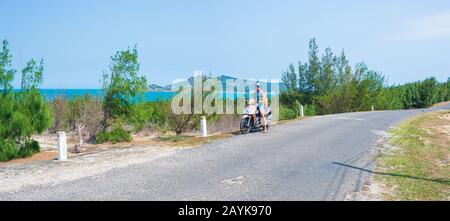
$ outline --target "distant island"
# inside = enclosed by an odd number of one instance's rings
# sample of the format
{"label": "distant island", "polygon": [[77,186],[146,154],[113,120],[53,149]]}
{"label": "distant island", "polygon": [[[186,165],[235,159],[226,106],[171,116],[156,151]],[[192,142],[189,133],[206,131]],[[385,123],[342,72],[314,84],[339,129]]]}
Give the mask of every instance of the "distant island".
{"label": "distant island", "polygon": [[148,87],[148,91],[151,92],[166,92],[171,90],[170,85],[166,86],[160,86],[156,84],[150,84]]}
{"label": "distant island", "polygon": [[[161,86],[156,84],[150,84],[148,90],[150,92],[170,92],[171,90],[171,84],[165,86]],[[230,79],[232,80],[236,80],[240,78],[238,78],[224,75],[221,75],[216,77],[209,75],[203,75],[208,79],[217,79],[221,82],[222,82],[223,87],[225,90],[226,81]],[[281,82],[279,84],[279,90],[281,91],[285,91],[286,89],[285,85]],[[194,80],[194,79],[195,78],[191,77],[186,80],[192,85]],[[262,82],[260,83],[264,84],[267,82]],[[269,91],[270,89],[270,85],[268,89]]]}

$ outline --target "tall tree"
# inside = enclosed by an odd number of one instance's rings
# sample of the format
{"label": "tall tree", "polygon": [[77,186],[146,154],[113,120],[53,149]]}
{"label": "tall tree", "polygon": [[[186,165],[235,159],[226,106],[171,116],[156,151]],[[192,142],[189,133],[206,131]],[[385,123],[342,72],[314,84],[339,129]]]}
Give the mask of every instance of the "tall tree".
{"label": "tall tree", "polygon": [[30,90],[37,89],[40,84],[42,83],[43,79],[43,73],[44,69],[43,64],[43,60],[42,58],[39,64],[35,63],[37,62],[33,59],[27,63],[26,67],[22,69],[22,74],[21,89],[24,90]]}
{"label": "tall tree", "polygon": [[103,126],[105,130],[108,127],[111,119],[129,116],[131,112],[131,106],[134,99],[138,96],[146,92],[147,88],[147,79],[143,76],[138,76],[139,68],[138,55],[136,46],[132,49],[129,48],[123,51],[118,51],[115,55],[111,57],[111,64],[108,73],[105,73],[103,77],[103,89],[105,94],[103,107],[104,113]]}
{"label": "tall tree", "polygon": [[351,67],[348,60],[347,59],[344,50],[342,50],[340,56],[336,58],[336,62],[337,80],[337,84],[341,86],[345,85],[346,83],[350,82],[352,73]]}
{"label": "tall tree", "polygon": [[335,64],[336,60],[330,48],[328,48],[330,47],[326,48],[325,53],[322,58],[321,63],[322,66],[320,72],[320,83],[318,87],[318,92],[320,95],[325,94],[328,90],[332,90],[334,88],[335,84],[336,75],[335,74]]}
{"label": "tall tree", "polygon": [[35,152],[39,151],[39,144],[31,138],[33,133],[41,133],[50,126],[51,120],[49,109],[43,98],[40,94],[38,89],[39,85],[42,81],[43,67],[42,62],[38,67],[34,61],[28,62],[26,67],[22,71],[22,80],[23,90],[13,94],[12,87],[12,82],[16,72],[11,66],[11,56],[9,52],[8,43],[5,39],[0,54],[0,87],[2,92],[0,96],[0,161],[8,160],[20,156],[28,156]]}
{"label": "tall tree", "polygon": [[419,88],[418,86],[420,101],[419,106],[422,107],[429,107],[438,101],[438,83],[435,77],[431,77],[426,79],[422,82],[419,83]]}
{"label": "tall tree", "polygon": [[0,131],[0,141],[2,140],[11,139],[11,123],[13,115],[14,109],[14,99],[12,91],[12,83],[16,70],[13,69],[11,63],[12,56],[9,49],[7,40],[2,41],[2,49],[0,52],[0,89],[2,93],[0,95]]}
{"label": "tall tree", "polygon": [[284,71],[282,75],[282,80],[288,91],[299,91],[298,84],[298,76],[296,72],[295,67],[293,64],[290,64],[288,70]]}
{"label": "tall tree", "polygon": [[318,90],[320,87],[320,80],[321,66],[319,57],[318,53],[318,47],[316,43],[316,39],[311,39],[309,43],[309,58],[308,69],[306,77],[307,81],[308,82],[310,91],[312,95],[316,95],[318,94]]}
{"label": "tall tree", "polygon": [[12,81],[16,72],[17,71],[12,68],[11,62],[12,56],[8,47],[9,42],[5,39],[2,43],[2,51],[0,51],[0,88],[1,88],[4,95],[10,90],[12,89]]}
{"label": "tall tree", "polygon": [[300,92],[304,94],[308,94],[310,91],[307,78],[308,64],[306,63],[298,62],[298,75],[299,73],[298,80],[298,87]]}

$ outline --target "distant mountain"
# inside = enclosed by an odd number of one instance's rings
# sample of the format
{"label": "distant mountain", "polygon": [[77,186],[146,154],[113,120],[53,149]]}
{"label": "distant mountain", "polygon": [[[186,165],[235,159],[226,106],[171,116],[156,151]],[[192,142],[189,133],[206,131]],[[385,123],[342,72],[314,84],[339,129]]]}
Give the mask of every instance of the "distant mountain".
{"label": "distant mountain", "polygon": [[170,90],[170,86],[165,86],[165,87],[154,84],[150,84],[149,87],[148,91],[155,92],[171,91]]}
{"label": "distant mountain", "polygon": [[[223,75],[221,75],[217,77],[212,76],[204,75],[204,78],[209,79],[217,79],[221,82],[224,89],[225,89],[226,83],[227,80],[232,79],[230,80],[235,80],[239,79],[239,78]],[[171,91],[171,85],[162,86],[154,84],[150,84],[152,85],[149,85],[149,91],[156,92]],[[285,85],[281,82],[280,82],[279,86],[279,90],[281,91],[285,91],[286,89]],[[194,77],[191,77],[186,80],[189,84],[193,85],[194,79]],[[270,83],[268,86],[268,90],[270,91],[271,90]],[[261,82],[261,84],[265,84],[267,82]]]}

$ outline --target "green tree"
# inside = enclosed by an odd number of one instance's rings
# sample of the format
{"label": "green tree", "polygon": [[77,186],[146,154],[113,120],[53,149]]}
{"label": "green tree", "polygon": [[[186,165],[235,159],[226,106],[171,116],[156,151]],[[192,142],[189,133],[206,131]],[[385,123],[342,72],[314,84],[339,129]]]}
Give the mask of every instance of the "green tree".
{"label": "green tree", "polygon": [[103,102],[103,113],[104,111],[103,123],[104,131],[110,125],[110,121],[122,117],[129,117],[132,112],[132,104],[136,101],[137,97],[141,96],[147,91],[147,79],[143,76],[138,76],[139,68],[138,55],[136,45],[133,49],[129,49],[122,51],[118,51],[115,55],[111,57],[111,64],[108,73],[105,73],[103,77],[103,88],[105,95]]}
{"label": "green tree", "polygon": [[335,68],[336,64],[336,58],[335,58],[333,53],[330,48],[326,48],[325,53],[322,58],[321,62],[320,77],[319,83],[317,87],[318,89],[318,94],[320,95],[324,94],[328,91],[334,89],[336,82]]}
{"label": "green tree", "polygon": [[421,81],[388,87],[383,74],[371,69],[363,62],[357,63],[353,70],[343,50],[339,56],[335,56],[331,49],[327,48],[319,60],[319,50],[315,39],[311,39],[309,43],[309,58],[307,63],[299,62],[298,73],[298,77],[295,77],[295,67],[291,64],[287,71],[283,72],[282,79],[288,90],[281,93],[280,100],[281,104],[287,108],[296,109],[299,103],[313,107],[314,111],[323,114],[370,110],[373,105],[377,109],[421,108],[430,106],[437,102],[448,100],[450,99],[450,78],[444,83],[440,83],[433,77]]}
{"label": "green tree", "polygon": [[319,53],[317,44],[315,39],[311,39],[309,43],[309,58],[308,69],[306,73],[306,79],[308,87],[308,91],[310,95],[318,95],[319,91],[320,87],[321,88],[320,84],[321,66],[319,57],[318,53]]}
{"label": "green tree", "polygon": [[290,91],[298,91],[299,93],[298,75],[296,72],[295,67],[293,64],[290,64],[288,70],[284,71],[282,75],[282,81],[286,87],[287,90]]}
{"label": "green tree", "polygon": [[419,107],[429,107],[438,101],[438,83],[435,77],[430,77],[432,78],[428,78],[423,81],[419,83],[419,88],[418,86],[420,100],[419,105]]}
{"label": "green tree", "polygon": [[22,70],[22,74],[21,89],[24,90],[32,90],[37,89],[40,84],[42,83],[43,79],[43,73],[44,69],[43,64],[43,60],[42,58],[39,64],[39,66],[33,58],[32,60],[31,60],[27,63],[26,67]]}
{"label": "green tree", "polygon": [[22,90],[14,94],[12,90],[12,82],[16,72],[11,65],[11,57],[8,47],[8,41],[3,41],[2,51],[0,51],[0,83],[2,92],[0,98],[0,129],[0,161],[8,160],[17,157],[21,157],[28,156],[39,151],[39,144],[35,141],[31,139],[32,133],[41,133],[49,127],[51,123],[51,118],[49,109],[44,99],[39,93],[38,86],[42,82],[43,66],[43,61],[38,65],[32,60],[28,62],[26,67],[22,71]]}
{"label": "green tree", "polygon": [[[296,69],[294,65],[290,64],[288,69],[282,74],[282,80],[287,90],[283,92],[280,98],[284,104],[288,104],[288,106],[292,106],[298,101],[301,99],[301,91],[300,89],[302,81],[300,78],[301,77],[297,72],[296,74]],[[301,71],[300,68],[299,71]]]}
{"label": "green tree", "polygon": [[450,101],[450,77],[448,77],[447,82],[445,84],[446,91],[446,95],[444,101]]}

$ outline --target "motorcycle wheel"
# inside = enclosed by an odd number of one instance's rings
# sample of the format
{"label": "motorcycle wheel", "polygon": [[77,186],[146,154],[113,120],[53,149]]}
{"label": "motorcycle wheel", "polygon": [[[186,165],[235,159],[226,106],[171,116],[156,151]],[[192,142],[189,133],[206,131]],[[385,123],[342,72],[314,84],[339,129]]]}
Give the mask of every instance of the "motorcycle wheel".
{"label": "motorcycle wheel", "polygon": [[242,120],[241,118],[240,125],[240,130],[242,134],[248,134],[250,132],[251,128],[251,123],[250,126],[249,125],[248,127],[250,118],[243,118]]}

